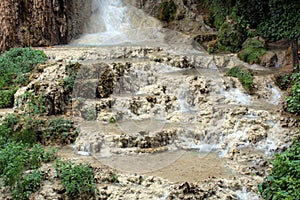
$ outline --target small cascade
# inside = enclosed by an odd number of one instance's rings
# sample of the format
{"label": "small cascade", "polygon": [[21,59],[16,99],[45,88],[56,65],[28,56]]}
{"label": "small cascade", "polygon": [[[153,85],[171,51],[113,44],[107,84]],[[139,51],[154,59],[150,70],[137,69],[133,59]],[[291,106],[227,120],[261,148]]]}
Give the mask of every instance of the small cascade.
{"label": "small cascade", "polygon": [[270,91],[272,95],[271,96],[269,101],[268,99],[268,102],[274,105],[278,105],[281,101],[282,96],[282,92],[277,88],[273,85],[269,84],[267,84],[266,89]]}
{"label": "small cascade", "polygon": [[253,193],[247,192],[246,187],[244,187],[243,186],[242,191],[237,191],[236,193],[238,200],[258,200],[261,198],[258,195],[252,192]]}
{"label": "small cascade", "polygon": [[179,96],[178,94],[179,107],[179,111],[182,112],[190,112],[191,110],[191,109],[187,102],[187,86],[184,82],[180,87]]}
{"label": "small cascade", "polygon": [[92,0],[92,7],[93,9],[90,18],[86,23],[82,35],[71,43],[73,45],[105,45],[128,44],[145,42],[162,41],[165,35],[160,32],[161,27],[159,21],[152,17],[148,16],[140,10],[134,7],[129,5],[125,5],[121,0]]}

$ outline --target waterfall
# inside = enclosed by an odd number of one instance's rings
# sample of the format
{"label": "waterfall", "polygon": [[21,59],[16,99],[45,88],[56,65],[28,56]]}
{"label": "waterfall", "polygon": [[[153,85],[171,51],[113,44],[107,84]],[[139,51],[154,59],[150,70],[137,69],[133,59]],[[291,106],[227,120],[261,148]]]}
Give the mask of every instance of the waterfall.
{"label": "waterfall", "polygon": [[142,11],[132,6],[124,4],[121,0],[93,0],[91,5],[92,9],[90,18],[85,24],[83,32],[85,33],[75,40],[70,44],[81,45],[111,45],[131,43],[137,43],[156,40],[163,38],[163,34],[159,33],[160,23],[155,19],[147,15]]}

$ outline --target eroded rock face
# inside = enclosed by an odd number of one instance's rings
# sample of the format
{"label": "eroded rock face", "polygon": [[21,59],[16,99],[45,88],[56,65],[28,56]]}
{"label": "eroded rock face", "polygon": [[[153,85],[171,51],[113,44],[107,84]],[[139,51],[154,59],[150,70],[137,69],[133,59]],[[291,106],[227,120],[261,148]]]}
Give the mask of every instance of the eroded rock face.
{"label": "eroded rock face", "polygon": [[[165,24],[165,26],[173,30],[192,33],[197,33],[211,31],[211,29],[207,26],[204,23],[203,16],[202,18],[201,11],[197,8],[199,8],[199,3],[198,1],[190,0],[185,1],[183,0],[173,0],[176,6],[176,11],[174,15],[174,19],[170,22]],[[155,17],[159,17],[158,16],[159,11],[161,4],[166,1],[160,0],[156,1],[148,0],[125,0],[125,2],[127,2],[143,10],[147,13]]]}
{"label": "eroded rock face", "polygon": [[52,1],[44,0],[39,1],[33,0],[22,1],[8,0],[4,0],[0,2],[0,25],[2,29],[0,33],[0,52],[4,51],[15,46],[46,46],[58,44],[65,44],[73,38],[80,34],[84,23],[90,14],[91,1],[77,0],[68,1],[66,0],[56,0]]}

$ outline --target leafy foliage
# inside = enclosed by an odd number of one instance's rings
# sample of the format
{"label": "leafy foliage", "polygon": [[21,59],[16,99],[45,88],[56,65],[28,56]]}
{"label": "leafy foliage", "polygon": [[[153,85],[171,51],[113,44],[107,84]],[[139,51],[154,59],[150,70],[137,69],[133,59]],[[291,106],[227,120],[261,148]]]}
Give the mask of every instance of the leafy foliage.
{"label": "leafy foliage", "polygon": [[299,73],[294,73],[291,75],[292,85],[290,94],[286,98],[286,107],[287,111],[292,112],[290,113],[300,114],[300,73],[298,72]]}
{"label": "leafy foliage", "polygon": [[296,114],[300,114],[300,72],[296,73],[294,73],[282,74],[276,77],[276,83],[280,88],[281,89],[285,90],[289,89],[289,94],[285,99],[286,105],[285,103],[284,107],[288,112]]}
{"label": "leafy foliage", "polygon": [[94,179],[94,172],[92,168],[87,164],[81,164],[75,165],[74,163],[70,162],[66,162],[58,161],[56,164],[56,169],[60,178],[61,178],[63,184],[66,189],[67,194],[72,198],[79,198],[88,199],[96,196],[97,192]]}
{"label": "leafy foliage", "polygon": [[224,28],[224,24],[229,22],[235,25],[235,28],[230,30],[237,30],[244,36],[251,37],[259,35],[263,37],[267,40],[273,40],[297,38],[300,34],[300,19],[299,15],[300,5],[298,0],[292,0],[288,1],[280,0],[246,0],[236,1],[230,0],[226,1],[216,0],[208,1],[210,0],[205,0],[205,2],[210,11],[209,17],[206,21],[208,24],[219,29],[219,34],[225,35],[225,37],[229,42],[225,42],[220,39],[220,44],[223,44],[218,48],[221,50],[236,52],[238,51],[237,47],[241,47],[234,42],[228,40],[229,36],[236,36],[236,40],[240,41],[239,36],[236,32],[230,31],[227,27],[225,33],[220,33]]}
{"label": "leafy foliage", "polygon": [[17,182],[15,189],[13,189],[12,194],[12,195],[14,199],[23,200],[27,200],[29,197],[31,193],[35,192],[39,189],[40,185],[40,184],[44,179],[43,173],[42,172],[38,170],[35,170],[25,175],[21,180]]}
{"label": "leafy foliage", "polygon": [[208,18],[206,21],[207,24],[213,27],[220,28],[225,21],[226,20],[226,16],[230,15],[232,7],[231,9],[232,4],[231,1],[213,0],[214,1],[209,0],[205,0],[205,4],[206,4],[210,11]]}
{"label": "leafy foliage", "polygon": [[46,55],[42,51],[29,48],[13,48],[8,51],[0,55],[0,91],[1,95],[0,104],[0,108],[7,107],[11,107],[13,104],[13,95],[16,91],[17,86],[23,86],[29,83],[29,74],[35,67],[39,63],[44,63],[47,59]]}
{"label": "leafy foliage", "polygon": [[[40,183],[43,179],[43,173],[38,170],[42,162],[48,162],[54,160],[56,157],[56,151],[53,150],[49,151],[45,151],[43,147],[37,144],[32,147],[30,145],[20,142],[11,141],[5,142],[3,141],[4,139],[1,134],[0,139],[0,176],[3,177],[4,186],[8,186],[12,192],[14,199],[27,199],[31,193],[36,191],[39,187]],[[29,173],[25,173],[25,171],[31,169],[35,169]]]}
{"label": "leafy foliage", "polygon": [[243,50],[238,53],[238,57],[242,60],[248,63],[259,63],[260,61],[260,57],[266,53],[266,50],[264,45],[263,42],[259,41],[260,40],[256,37],[254,38],[250,38],[245,41],[242,46],[243,48]]}
{"label": "leafy foliage", "polygon": [[18,101],[26,103],[26,105],[22,105],[20,108],[22,110],[28,115],[31,116],[33,116],[44,113],[46,111],[46,107],[45,106],[46,100],[45,96],[41,95],[37,95],[33,92],[29,91],[26,91],[25,93],[20,96],[20,100]]}
{"label": "leafy foliage", "polygon": [[230,69],[226,72],[227,76],[230,76],[238,78],[241,83],[243,87],[246,91],[247,93],[252,94],[254,91],[253,79],[253,75],[250,71],[242,69],[242,67],[237,66]]}
{"label": "leafy foliage", "polygon": [[63,84],[67,92],[72,92],[75,82],[77,73],[81,65],[79,63],[76,63],[67,65],[66,66],[67,77],[63,80]]}
{"label": "leafy foliage", "polygon": [[11,88],[13,89],[4,90],[0,90],[0,108],[4,108],[13,107],[14,101],[14,95],[17,90],[17,88]]}
{"label": "leafy foliage", "polygon": [[294,200],[299,199],[300,193],[300,142],[298,141],[290,148],[284,152],[280,154],[275,155],[275,158],[272,163],[273,167],[271,172],[265,179],[263,183],[259,185],[259,190],[263,198],[268,200],[275,199],[285,199]]}
{"label": "leafy foliage", "polygon": [[276,82],[276,84],[280,89],[284,90],[288,89],[289,85],[290,87],[291,81],[291,74],[287,73],[289,74],[282,74],[278,76],[274,77],[276,78],[275,84]]}
{"label": "leafy foliage", "polygon": [[177,10],[177,7],[173,0],[167,0],[169,1],[164,1],[160,6],[158,10],[158,17],[159,19],[164,21],[169,22],[173,21]]}
{"label": "leafy foliage", "polygon": [[297,0],[283,1],[285,0],[269,0],[268,2],[266,16],[260,22],[257,27],[261,35],[266,38],[272,40],[276,40],[284,38],[291,38],[299,36],[300,32],[300,19],[299,15],[300,5]]}
{"label": "leafy foliage", "polygon": [[74,124],[71,120],[62,118],[63,117],[57,117],[59,118],[54,118],[47,121],[45,127],[46,127],[44,131],[43,132],[43,143],[47,143],[50,142],[68,144],[74,142],[78,134],[78,130],[74,130]]}
{"label": "leafy foliage", "polygon": [[238,52],[240,49],[242,45],[241,45],[245,39],[245,37],[241,30],[235,25],[231,23],[226,22],[224,23],[223,23],[219,30],[218,35],[218,49],[225,51],[236,52]]}

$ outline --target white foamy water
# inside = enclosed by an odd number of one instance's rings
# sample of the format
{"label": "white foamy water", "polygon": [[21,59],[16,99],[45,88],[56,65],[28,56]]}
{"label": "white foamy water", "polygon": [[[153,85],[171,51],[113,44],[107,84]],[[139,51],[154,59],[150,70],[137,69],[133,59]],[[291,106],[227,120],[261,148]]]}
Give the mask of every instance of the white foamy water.
{"label": "white foamy water", "polygon": [[134,7],[129,5],[125,5],[121,0],[93,0],[92,5],[93,10],[89,20],[85,23],[84,34],[70,44],[81,45],[107,45],[126,44],[146,42],[152,41],[158,41],[158,42],[163,40],[164,34],[160,32],[161,27],[159,22],[152,17],[148,16],[140,10]]}

